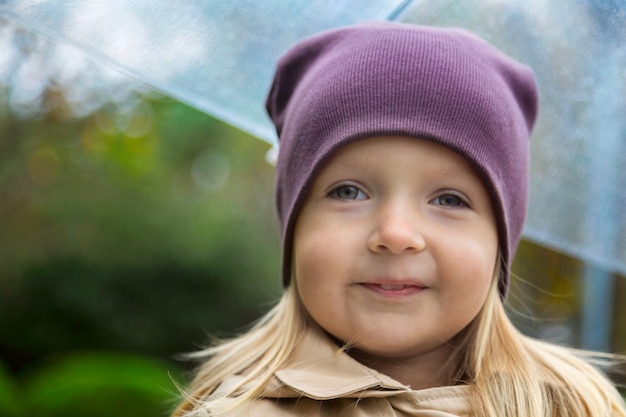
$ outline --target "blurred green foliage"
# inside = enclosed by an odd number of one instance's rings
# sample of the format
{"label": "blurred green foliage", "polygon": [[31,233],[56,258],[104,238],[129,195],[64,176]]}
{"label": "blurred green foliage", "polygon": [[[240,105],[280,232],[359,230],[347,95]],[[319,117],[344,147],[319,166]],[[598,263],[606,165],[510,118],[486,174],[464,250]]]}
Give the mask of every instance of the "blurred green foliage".
{"label": "blurred green foliage", "polygon": [[19,387],[5,373],[0,380],[0,417],[24,417],[29,416],[52,417],[107,417],[118,415],[133,417],[145,417],[166,416],[176,396],[173,382],[170,378],[168,367],[162,362],[128,354],[75,352],[71,354],[49,359],[23,374]]}
{"label": "blurred green foliage", "polygon": [[[25,88],[10,84],[0,84],[0,355],[5,367],[0,369],[0,416],[165,416],[177,397],[172,379],[183,382],[188,364],[174,359],[178,354],[196,350],[208,341],[209,335],[226,336],[236,333],[264,312],[280,293],[279,266],[279,235],[273,207],[273,168],[264,160],[269,145],[127,80],[99,88],[97,104],[71,102],[70,88],[83,88],[78,80],[63,86],[52,78],[45,89],[30,102],[16,104],[15,95]],[[43,45],[29,46],[24,40],[24,51],[13,69],[16,74]],[[47,70],[45,61],[32,58]]]}
{"label": "blurred green foliage", "polygon": [[[4,129],[16,133],[13,152],[2,155],[2,202],[0,206],[0,244],[2,248],[0,288],[0,350],[13,368],[52,352],[77,348],[105,348],[136,351],[168,358],[180,351],[192,350],[206,339],[206,332],[230,332],[255,318],[267,306],[261,305],[278,293],[278,234],[272,206],[272,169],[263,158],[269,146],[182,105],[160,98],[138,98],[135,108],[139,116],[119,109],[103,109],[92,117],[69,121],[47,118],[26,121],[3,119]],[[145,117],[148,112],[151,125],[135,137],[122,130],[101,128],[99,124],[113,124],[120,118]]]}
{"label": "blurred green foliage", "polygon": [[18,388],[13,378],[4,366],[4,365],[0,360],[0,416],[7,417],[18,417],[22,412],[21,408],[22,404],[18,396]]}

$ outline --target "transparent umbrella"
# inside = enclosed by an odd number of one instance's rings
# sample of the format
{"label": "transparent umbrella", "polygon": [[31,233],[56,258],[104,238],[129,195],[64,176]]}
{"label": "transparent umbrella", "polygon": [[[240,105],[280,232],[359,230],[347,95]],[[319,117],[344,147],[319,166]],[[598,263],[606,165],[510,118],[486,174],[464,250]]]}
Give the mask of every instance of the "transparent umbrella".
{"label": "transparent umbrella", "polygon": [[[526,239],[597,266],[605,271],[626,275],[626,49],[626,0],[521,1],[511,0],[469,0],[465,1],[405,0],[334,1],[330,0],[289,1],[269,0],[205,1],[89,0],[56,2],[48,0],[0,0],[0,13],[17,24],[66,44],[71,44],[93,57],[175,98],[271,143],[277,142],[272,127],[264,113],[263,102],[277,57],[294,42],[317,31],[360,21],[388,19],[414,23],[464,27],[473,30],[511,55],[533,67],[540,83],[542,111],[532,144],[531,208],[525,231]],[[587,293],[603,300],[609,287],[601,277],[595,276]]]}

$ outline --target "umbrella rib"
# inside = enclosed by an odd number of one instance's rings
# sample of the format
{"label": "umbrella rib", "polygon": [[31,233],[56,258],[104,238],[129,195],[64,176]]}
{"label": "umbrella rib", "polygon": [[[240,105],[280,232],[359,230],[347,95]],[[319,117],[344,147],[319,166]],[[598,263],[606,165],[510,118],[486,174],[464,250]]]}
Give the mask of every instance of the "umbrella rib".
{"label": "umbrella rib", "polygon": [[391,21],[395,21],[405,10],[412,2],[413,4],[413,0],[404,0],[387,16],[387,20]]}

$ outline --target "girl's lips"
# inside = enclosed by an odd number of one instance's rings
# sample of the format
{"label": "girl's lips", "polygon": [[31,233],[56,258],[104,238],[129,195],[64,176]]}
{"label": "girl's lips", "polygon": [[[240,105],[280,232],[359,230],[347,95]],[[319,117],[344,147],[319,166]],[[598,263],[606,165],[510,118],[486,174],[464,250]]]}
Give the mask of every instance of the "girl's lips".
{"label": "girl's lips", "polygon": [[410,282],[410,284],[394,283],[363,283],[360,285],[367,289],[387,297],[402,297],[412,295],[422,291],[427,288]]}

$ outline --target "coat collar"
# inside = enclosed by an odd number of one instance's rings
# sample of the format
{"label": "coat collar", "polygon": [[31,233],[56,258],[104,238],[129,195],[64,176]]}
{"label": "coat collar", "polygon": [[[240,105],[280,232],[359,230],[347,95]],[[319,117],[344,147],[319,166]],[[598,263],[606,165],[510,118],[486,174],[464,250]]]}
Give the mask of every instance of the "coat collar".
{"label": "coat collar", "polygon": [[410,388],[389,377],[359,363],[344,352],[326,335],[319,330],[313,329],[307,332],[294,353],[293,359],[290,364],[275,373],[276,378],[285,389],[280,389],[276,392],[268,393],[270,398],[275,395],[281,398],[304,395],[315,400],[355,397],[363,398],[364,394],[368,396],[387,396],[402,392],[409,392]]}
{"label": "coat collar", "polygon": [[[259,411],[258,415],[270,415],[267,407],[278,407],[279,402],[271,401],[278,399],[295,399],[300,405],[305,398],[315,401],[323,401],[337,399],[354,399],[355,403],[364,404],[360,400],[367,398],[385,399],[385,410],[394,410],[388,415],[417,416],[439,416],[446,417],[471,415],[470,397],[471,387],[466,385],[439,387],[421,390],[413,390],[393,379],[361,364],[337,347],[330,338],[321,331],[309,330],[297,347],[290,363],[279,370],[265,387],[257,404],[264,411]],[[217,391],[226,390],[242,381],[243,376],[233,376],[224,381]]]}
{"label": "coat collar", "polygon": [[326,400],[340,398],[394,397],[417,402],[436,400],[447,398],[468,397],[470,386],[458,386],[438,387],[416,391],[392,378],[363,365],[344,352],[322,331],[312,328],[305,335],[294,353],[294,357],[290,364],[275,373],[275,378],[264,394],[264,398],[295,398],[306,397],[316,400]]}

